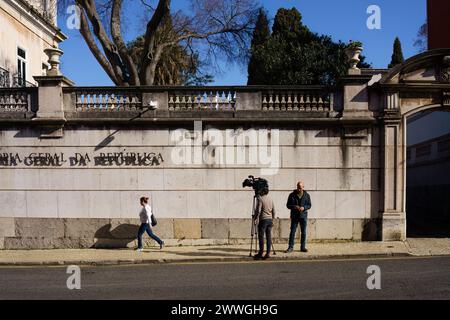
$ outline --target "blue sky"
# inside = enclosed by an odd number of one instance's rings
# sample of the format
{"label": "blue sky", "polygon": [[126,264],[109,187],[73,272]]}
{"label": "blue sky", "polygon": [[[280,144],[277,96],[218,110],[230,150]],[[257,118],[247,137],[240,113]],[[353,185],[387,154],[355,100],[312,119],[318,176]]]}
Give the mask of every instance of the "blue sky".
{"label": "blue sky", "polygon": [[[352,40],[358,40],[364,43],[364,55],[374,68],[385,68],[389,63],[391,58],[393,41],[397,35],[402,43],[405,59],[419,53],[413,45],[419,28],[426,21],[426,0],[281,0],[263,0],[259,1],[269,13],[269,18],[273,19],[278,9],[282,7],[287,8],[295,7],[302,13],[303,21],[312,31],[329,35],[335,40],[341,40],[345,42]],[[93,86],[112,85],[112,83],[90,52],[78,30],[69,30],[66,26],[66,15],[61,15],[59,19],[59,26],[69,38],[60,47],[65,51],[62,60],[62,72],[79,86]],[[215,75],[215,85],[244,85],[247,81],[247,74],[246,67],[234,66],[224,66],[225,73]],[[381,10],[381,30],[369,30],[365,24],[369,16],[366,12],[369,5],[378,5]],[[132,17],[129,16],[126,25],[127,38],[130,39],[139,33],[143,14],[137,14],[134,19],[135,12]],[[179,0],[173,0],[173,8],[187,10],[189,1]],[[133,0],[129,0],[129,5],[133,7]]]}

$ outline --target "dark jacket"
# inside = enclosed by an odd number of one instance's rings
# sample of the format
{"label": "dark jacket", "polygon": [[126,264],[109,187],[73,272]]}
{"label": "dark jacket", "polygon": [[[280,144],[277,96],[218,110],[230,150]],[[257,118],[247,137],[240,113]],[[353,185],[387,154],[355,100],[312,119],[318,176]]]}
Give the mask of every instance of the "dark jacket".
{"label": "dark jacket", "polygon": [[[287,208],[291,210],[291,214],[290,215],[291,219],[306,218],[307,218],[308,214],[308,211],[311,207],[311,201],[310,196],[307,191],[304,191],[303,194],[302,198],[300,199],[297,193],[297,190],[294,190],[289,196],[286,204]],[[295,206],[304,207],[305,211],[301,212],[299,210],[295,209]]]}

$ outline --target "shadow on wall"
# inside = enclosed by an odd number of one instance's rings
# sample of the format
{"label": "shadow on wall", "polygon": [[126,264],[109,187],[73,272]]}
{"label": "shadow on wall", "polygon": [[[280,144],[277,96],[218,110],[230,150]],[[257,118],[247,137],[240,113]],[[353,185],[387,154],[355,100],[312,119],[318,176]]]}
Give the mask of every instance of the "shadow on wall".
{"label": "shadow on wall", "polygon": [[361,237],[361,241],[377,241],[381,240],[380,229],[381,231],[381,220],[379,219],[366,219],[363,224]]}
{"label": "shadow on wall", "polygon": [[122,224],[111,230],[112,226],[111,223],[103,226],[95,232],[95,237],[96,241],[92,247],[93,248],[127,248],[129,244],[135,241],[138,232],[139,226],[131,224]]}
{"label": "shadow on wall", "polygon": [[362,90],[355,96],[351,99],[351,102],[358,103],[367,103],[369,97],[368,96],[369,93],[367,89],[366,90]]}
{"label": "shadow on wall", "polygon": [[41,130],[36,128],[21,128],[14,136],[14,138],[39,138],[41,135]]}
{"label": "shadow on wall", "polygon": [[[115,139],[115,135],[121,130],[117,129],[111,133],[96,146],[94,150],[97,151],[102,149],[106,147],[111,144],[114,140]],[[150,109],[146,109],[146,110],[140,112],[138,115],[131,118],[128,120],[131,122],[136,119],[140,118],[146,113],[150,111]]]}
{"label": "shadow on wall", "polygon": [[108,145],[114,141],[115,137],[114,135],[120,131],[118,130],[116,130],[110,134],[96,146],[94,150],[97,151],[108,146]]}

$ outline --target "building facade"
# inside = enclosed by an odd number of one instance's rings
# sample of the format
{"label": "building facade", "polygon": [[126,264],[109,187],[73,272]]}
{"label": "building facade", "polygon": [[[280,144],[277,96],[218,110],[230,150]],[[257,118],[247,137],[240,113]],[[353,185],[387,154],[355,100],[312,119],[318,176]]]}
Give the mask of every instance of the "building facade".
{"label": "building facade", "polygon": [[0,4],[0,87],[31,86],[37,85],[33,77],[34,76],[44,75],[48,66],[47,62],[48,58],[44,51],[45,49],[58,46],[58,44],[66,38],[57,27],[56,10],[56,0],[2,0]]}

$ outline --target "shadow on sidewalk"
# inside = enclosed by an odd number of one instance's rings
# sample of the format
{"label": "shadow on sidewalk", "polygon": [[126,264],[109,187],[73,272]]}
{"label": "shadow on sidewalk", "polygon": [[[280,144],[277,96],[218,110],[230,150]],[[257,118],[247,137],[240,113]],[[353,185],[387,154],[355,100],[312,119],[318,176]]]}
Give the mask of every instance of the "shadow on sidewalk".
{"label": "shadow on sidewalk", "polygon": [[244,254],[249,252],[250,248],[250,244],[248,247],[249,248],[233,248],[219,247],[203,248],[197,249],[200,251],[215,251],[232,252],[240,252]]}
{"label": "shadow on sidewalk", "polygon": [[248,252],[246,252],[242,251],[242,254],[232,254],[228,253],[218,252],[217,248],[205,249],[204,250],[203,248],[198,250],[198,252],[190,252],[182,251],[184,252],[176,251],[167,251],[167,253],[173,254],[181,256],[196,257],[215,257],[219,256],[226,257],[239,257],[239,258],[248,256]]}

